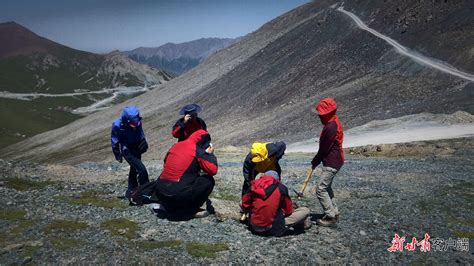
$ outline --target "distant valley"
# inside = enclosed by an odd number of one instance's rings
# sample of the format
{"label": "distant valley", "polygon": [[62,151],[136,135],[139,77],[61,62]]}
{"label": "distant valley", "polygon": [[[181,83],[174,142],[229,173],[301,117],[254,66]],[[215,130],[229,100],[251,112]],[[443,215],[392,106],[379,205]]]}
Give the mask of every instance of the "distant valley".
{"label": "distant valley", "polygon": [[102,109],[149,90],[170,80],[173,76],[166,72],[134,62],[118,51],[103,55],[76,50],[62,45],[37,35],[26,28],[14,22],[0,23],[0,91],[0,116],[3,122],[0,131],[2,138],[0,142],[0,147],[4,146],[33,135],[65,125],[79,118],[83,114]]}

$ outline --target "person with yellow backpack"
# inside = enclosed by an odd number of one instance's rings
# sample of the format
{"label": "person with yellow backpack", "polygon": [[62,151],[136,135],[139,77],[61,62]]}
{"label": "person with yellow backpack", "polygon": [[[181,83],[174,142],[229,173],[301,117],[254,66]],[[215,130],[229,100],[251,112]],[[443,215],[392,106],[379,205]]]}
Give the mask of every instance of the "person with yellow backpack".
{"label": "person with yellow backpack", "polygon": [[[242,189],[242,200],[244,201],[251,197],[250,184],[252,180],[254,180],[259,173],[264,173],[268,171],[273,170],[277,172],[280,177],[281,175],[281,168],[279,164],[279,160],[281,159],[285,152],[286,148],[286,143],[279,141],[281,142],[256,142],[252,144],[250,153],[246,157],[243,166],[243,171],[244,181]],[[242,215],[241,217],[241,221],[244,221],[248,218],[247,215],[249,211],[242,207],[241,210]]]}

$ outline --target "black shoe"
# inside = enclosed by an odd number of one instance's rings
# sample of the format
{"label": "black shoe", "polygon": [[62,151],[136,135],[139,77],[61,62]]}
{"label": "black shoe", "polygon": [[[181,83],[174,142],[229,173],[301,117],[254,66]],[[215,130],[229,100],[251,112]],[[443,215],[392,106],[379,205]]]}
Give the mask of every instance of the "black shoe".
{"label": "black shoe", "polygon": [[214,215],[215,213],[215,208],[214,208],[210,199],[207,199],[206,202],[206,210],[209,214]]}

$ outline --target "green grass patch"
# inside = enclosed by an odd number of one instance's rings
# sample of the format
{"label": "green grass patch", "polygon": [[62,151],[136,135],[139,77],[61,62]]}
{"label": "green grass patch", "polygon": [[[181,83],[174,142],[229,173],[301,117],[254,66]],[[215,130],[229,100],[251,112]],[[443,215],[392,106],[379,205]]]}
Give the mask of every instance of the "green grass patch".
{"label": "green grass patch", "polygon": [[196,257],[215,258],[216,258],[217,254],[216,253],[218,252],[225,251],[229,249],[228,245],[224,243],[220,243],[212,244],[196,242],[191,242],[186,245],[186,249],[189,254]]}
{"label": "green grass patch", "polygon": [[6,187],[14,189],[19,191],[36,190],[42,189],[55,183],[48,181],[36,181],[20,178],[15,178],[17,177],[14,178],[4,178],[0,179],[0,181],[4,181]]}
{"label": "green grass patch", "polygon": [[25,214],[26,216],[26,211],[19,209],[0,209],[0,219],[3,220],[13,221],[20,220],[24,219]]}
{"label": "green grass patch", "polygon": [[21,222],[12,229],[11,229],[9,233],[13,235],[20,235],[24,233],[27,230],[33,226],[36,222],[37,221],[30,220],[26,220]]}
{"label": "green grass patch", "polygon": [[70,238],[60,237],[55,236],[53,237],[48,237],[49,242],[53,245],[54,248],[61,251],[65,251],[69,249],[79,247],[83,245],[84,243],[84,241],[79,240]]}
{"label": "green grass patch", "polygon": [[241,198],[241,197],[235,194],[233,194],[222,192],[218,192],[214,193],[210,196],[213,198],[230,201],[236,202],[240,202]]}
{"label": "green grass patch", "polygon": [[73,205],[91,205],[99,207],[110,208],[110,209],[115,208],[126,208],[127,206],[120,200],[114,197],[106,197],[105,198],[106,194],[96,191],[84,191],[78,196],[61,196],[57,197],[58,200],[66,202]]}
{"label": "green grass patch", "polygon": [[132,239],[136,237],[139,227],[137,223],[124,218],[120,218],[118,219],[114,219],[106,221],[101,224],[101,228],[109,230],[113,235],[121,236],[124,236],[129,239]]}
{"label": "green grass patch", "polygon": [[472,231],[464,231],[456,230],[452,233],[454,233],[454,235],[460,238],[463,238],[474,239],[474,232]]}
{"label": "green grass patch", "polygon": [[451,216],[450,215],[447,219],[447,221],[449,224],[453,224],[464,225],[469,226],[474,228],[474,220],[472,219],[461,219],[455,218]]}
{"label": "green grass patch", "polygon": [[87,228],[88,224],[84,222],[69,220],[63,220],[57,219],[59,220],[53,220],[48,224],[44,230],[45,234],[50,234],[54,232],[70,232],[74,231],[83,230]]}
{"label": "green grass patch", "polygon": [[139,241],[135,242],[135,246],[140,249],[144,249],[148,250],[164,248],[170,248],[177,249],[182,245],[183,241],[179,240],[165,240],[163,241]]}
{"label": "green grass patch", "polygon": [[40,248],[41,247],[35,246],[24,246],[21,254],[23,258],[28,257],[33,257],[37,252]]}

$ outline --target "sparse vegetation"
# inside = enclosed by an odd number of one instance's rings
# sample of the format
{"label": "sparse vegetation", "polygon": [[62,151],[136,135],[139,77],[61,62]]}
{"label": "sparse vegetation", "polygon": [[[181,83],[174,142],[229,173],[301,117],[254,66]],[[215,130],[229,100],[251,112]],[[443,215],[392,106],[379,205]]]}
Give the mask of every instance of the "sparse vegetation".
{"label": "sparse vegetation", "polygon": [[139,228],[137,223],[124,218],[117,218],[119,219],[114,219],[103,222],[101,225],[102,228],[108,230],[114,235],[120,236],[124,236],[129,239],[132,239],[136,237]]}
{"label": "sparse vegetation", "polygon": [[18,235],[23,234],[26,230],[30,228],[34,225],[36,221],[30,220],[25,220],[21,222],[12,229],[11,229],[9,233],[13,235]]}
{"label": "sparse vegetation", "polygon": [[455,236],[461,238],[463,238],[474,239],[474,232],[470,231],[465,231],[455,230],[454,233]]}
{"label": "sparse vegetation", "polygon": [[0,181],[4,181],[6,187],[14,189],[19,191],[36,190],[42,189],[55,183],[48,181],[36,181],[20,178],[15,177],[13,178],[4,178],[0,179]]}
{"label": "sparse vegetation", "polygon": [[84,222],[68,220],[52,220],[46,227],[44,230],[45,233],[50,234],[54,232],[69,232],[86,229],[88,226],[88,224]]}
{"label": "sparse vegetation", "polygon": [[59,196],[58,199],[67,203],[75,205],[91,205],[99,207],[110,208],[125,208],[127,207],[123,202],[116,198],[104,197],[106,194],[96,191],[89,190],[87,191],[81,192],[79,196]]}
{"label": "sparse vegetation", "polygon": [[3,220],[7,220],[11,221],[20,220],[24,219],[25,214],[26,216],[26,211],[19,209],[12,209],[6,208],[8,209],[0,209],[0,219]]}
{"label": "sparse vegetation", "polygon": [[153,249],[166,248],[170,248],[177,249],[182,245],[183,241],[179,240],[166,240],[162,241],[139,241],[135,242],[135,246],[140,249],[144,249],[149,250]]}
{"label": "sparse vegetation", "polygon": [[80,240],[76,239],[61,237],[53,236],[55,237],[48,237],[49,242],[53,245],[54,248],[58,250],[63,251],[73,248],[81,246],[84,242]]}
{"label": "sparse vegetation", "polygon": [[216,258],[218,252],[225,251],[229,249],[228,245],[224,243],[220,243],[212,244],[196,242],[191,242],[186,245],[186,249],[189,254],[196,257]]}

